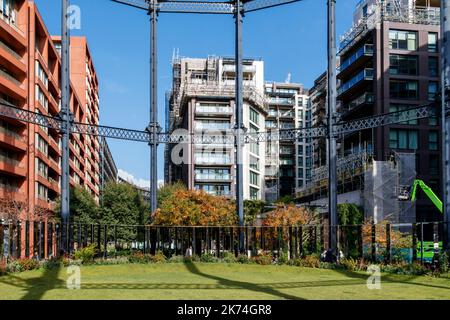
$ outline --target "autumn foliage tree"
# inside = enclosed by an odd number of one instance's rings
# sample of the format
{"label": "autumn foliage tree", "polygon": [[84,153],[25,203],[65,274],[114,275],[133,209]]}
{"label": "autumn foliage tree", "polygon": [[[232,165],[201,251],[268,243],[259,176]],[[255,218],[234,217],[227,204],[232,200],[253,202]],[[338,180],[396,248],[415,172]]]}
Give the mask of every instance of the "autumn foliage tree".
{"label": "autumn foliage tree", "polygon": [[203,191],[191,190],[187,190],[183,188],[176,188],[173,193],[167,195],[161,203],[159,209],[153,214],[152,219],[154,225],[163,226],[233,226],[237,224],[236,208],[234,203],[225,197],[219,197],[207,194]]}
{"label": "autumn foliage tree", "polygon": [[314,212],[301,207],[297,207],[294,205],[283,205],[279,204],[275,210],[267,214],[266,218],[263,221],[263,226],[274,227],[297,226],[314,224],[318,222],[317,216]]}
{"label": "autumn foliage tree", "polygon": [[[402,248],[410,248],[412,245],[412,235],[402,232],[391,227],[390,234],[391,247]],[[375,225],[375,241],[378,246],[383,247],[387,247],[387,230],[389,222],[385,220]],[[372,244],[372,235],[373,221],[368,220],[362,225],[363,244]]]}

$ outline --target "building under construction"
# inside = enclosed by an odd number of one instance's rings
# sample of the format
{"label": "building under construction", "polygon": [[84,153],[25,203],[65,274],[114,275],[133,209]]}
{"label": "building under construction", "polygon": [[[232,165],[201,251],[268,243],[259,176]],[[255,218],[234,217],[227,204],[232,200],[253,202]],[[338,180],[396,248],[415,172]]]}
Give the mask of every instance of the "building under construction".
{"label": "building under construction", "polygon": [[[440,0],[365,0],[358,3],[354,16],[353,27],[341,37],[337,75],[338,81],[338,113],[341,121],[349,121],[379,114],[405,110],[436,101],[440,85],[439,41],[440,37]],[[339,202],[356,203],[364,207],[367,217],[373,217],[376,222],[386,219],[396,222],[427,221],[441,220],[443,215],[424,197],[418,199],[416,208],[400,203],[397,194],[403,185],[411,184],[415,178],[426,181],[438,195],[442,195],[440,173],[441,133],[438,118],[431,118],[355,132],[338,138],[339,158],[338,168],[339,183]],[[328,180],[327,168],[323,165],[322,144],[315,142],[315,168],[311,182],[307,187],[298,190],[297,197],[301,203],[326,204]],[[315,107],[312,112],[320,117],[321,107]],[[320,97],[320,90],[315,91]],[[312,102],[316,99],[311,95]]]}

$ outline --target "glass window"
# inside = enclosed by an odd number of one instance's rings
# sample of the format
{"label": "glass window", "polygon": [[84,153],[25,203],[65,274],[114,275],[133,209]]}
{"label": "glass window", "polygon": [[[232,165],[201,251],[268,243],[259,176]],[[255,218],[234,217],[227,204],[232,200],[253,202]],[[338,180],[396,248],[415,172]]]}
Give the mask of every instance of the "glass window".
{"label": "glass window", "polygon": [[418,82],[416,81],[400,80],[391,80],[390,83],[390,97],[393,99],[404,99],[413,100],[418,98]]}
{"label": "glass window", "polygon": [[[391,104],[390,107],[390,112],[398,112],[407,110],[412,107],[416,107],[414,106],[405,105],[399,104]],[[410,120],[412,121],[407,121],[400,124],[414,125],[416,125],[418,124],[418,120]]]}
{"label": "glass window", "polygon": [[394,55],[390,55],[390,75],[418,75],[418,56],[398,55],[392,54]]}
{"label": "glass window", "polygon": [[250,171],[250,184],[254,185],[259,186],[259,175],[256,173],[252,171]]}
{"label": "glass window", "polygon": [[438,82],[432,81],[430,81],[428,85],[428,100],[431,101],[435,101],[438,91]]}
{"label": "glass window", "polygon": [[418,149],[418,131],[414,130],[391,129],[389,136],[389,142],[390,148],[397,149],[405,149],[414,150]]}
{"label": "glass window", "polygon": [[429,76],[432,77],[438,77],[439,75],[439,61],[438,57],[429,57]]}
{"label": "glass window", "polygon": [[251,187],[250,188],[250,196],[251,200],[258,200],[259,198],[259,190],[255,188]]}
{"label": "glass window", "polygon": [[437,53],[438,51],[438,33],[429,33],[428,36],[428,52]]}
{"label": "glass window", "polygon": [[439,156],[437,155],[430,155],[429,160],[429,174],[432,175],[439,175]]}
{"label": "glass window", "polygon": [[417,32],[408,31],[394,30],[390,30],[389,35],[390,44],[390,49],[402,50],[406,50],[413,51],[417,50]]}
{"label": "glass window", "polygon": [[250,108],[250,120],[254,123],[258,125],[259,125],[259,113],[257,111],[252,108]]}
{"label": "glass window", "polygon": [[430,131],[429,134],[429,150],[433,151],[437,151],[438,149],[438,142],[439,136],[437,131]]}

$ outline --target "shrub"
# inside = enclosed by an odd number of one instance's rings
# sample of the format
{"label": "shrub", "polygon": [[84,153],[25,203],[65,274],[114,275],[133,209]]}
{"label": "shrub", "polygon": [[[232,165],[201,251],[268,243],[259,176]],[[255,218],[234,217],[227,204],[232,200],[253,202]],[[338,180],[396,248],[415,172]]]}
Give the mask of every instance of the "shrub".
{"label": "shrub", "polygon": [[97,265],[115,265],[128,264],[129,262],[129,261],[128,257],[118,257],[114,258],[100,259],[94,261],[94,264]]}
{"label": "shrub", "polygon": [[184,256],[180,255],[176,255],[178,256],[173,256],[169,259],[168,260],[169,263],[183,263],[185,260]]}
{"label": "shrub", "polygon": [[207,253],[205,254],[204,254],[200,257],[200,261],[206,263],[215,263],[219,262],[219,259],[215,256],[213,254]]}
{"label": "shrub", "polygon": [[7,264],[6,259],[0,259],[0,276],[4,275],[6,274],[8,270],[7,269]]}
{"label": "shrub", "polygon": [[449,272],[450,265],[449,264],[449,256],[447,252],[443,252],[439,257],[439,270],[441,273],[445,273]]}
{"label": "shrub", "polygon": [[17,260],[17,261],[20,266],[21,271],[29,271],[34,270],[39,268],[39,262],[36,260],[25,258],[27,259],[21,259]]}
{"label": "shrub", "polygon": [[288,264],[289,260],[289,257],[288,252],[282,251],[280,254],[279,258],[278,259],[277,263],[281,265],[286,264]]}
{"label": "shrub", "polygon": [[224,261],[222,262],[229,263],[236,263],[237,261],[237,260],[234,253],[229,252],[225,252],[222,259]]}
{"label": "shrub", "polygon": [[263,253],[252,258],[255,263],[261,265],[271,265],[272,263],[272,259],[273,259],[271,254],[267,254]]}
{"label": "shrub", "polygon": [[349,271],[358,271],[359,269],[359,265],[358,261],[351,258],[346,258],[348,259],[342,259],[340,262],[341,266],[345,269]]}
{"label": "shrub", "polygon": [[301,260],[301,265],[302,267],[311,268],[319,268],[320,266],[320,259],[318,256],[314,255],[308,255],[310,256],[306,256],[302,259]]}
{"label": "shrub", "polygon": [[244,264],[250,264],[254,262],[251,258],[250,260],[247,255],[239,255],[236,259],[237,263]]}
{"label": "shrub", "polygon": [[155,263],[165,263],[167,259],[163,252],[159,251],[157,252],[156,252],[154,256],[150,256],[150,262]]}
{"label": "shrub", "polygon": [[74,253],[74,259],[76,260],[80,260],[84,264],[93,262],[94,258],[98,251],[96,245],[92,244],[88,246],[78,250]]}
{"label": "shrub", "polygon": [[62,263],[62,261],[58,259],[52,258],[52,259],[44,261],[41,266],[43,269],[48,270],[56,269],[61,267]]}
{"label": "shrub", "polygon": [[128,259],[130,263],[137,264],[144,264],[149,262],[150,260],[149,256],[148,256],[143,253],[139,251],[138,251],[131,254]]}

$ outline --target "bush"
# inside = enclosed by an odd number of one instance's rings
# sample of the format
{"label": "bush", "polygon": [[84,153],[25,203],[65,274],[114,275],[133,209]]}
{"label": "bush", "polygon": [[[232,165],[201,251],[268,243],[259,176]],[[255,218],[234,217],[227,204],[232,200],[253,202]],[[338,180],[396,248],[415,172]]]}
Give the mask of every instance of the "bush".
{"label": "bush", "polygon": [[150,262],[150,257],[139,251],[132,253],[128,258],[129,262],[135,264],[145,264]]}
{"label": "bush", "polygon": [[200,261],[204,263],[215,263],[219,262],[219,259],[214,255],[209,253],[205,253],[207,254],[204,254],[200,257]]}
{"label": "bush", "polygon": [[93,262],[94,258],[98,251],[96,245],[92,244],[90,244],[90,245],[81,249],[77,250],[74,254],[74,258],[75,260],[79,260],[84,264]]}
{"label": "bush", "polygon": [[61,267],[62,263],[62,261],[58,259],[52,258],[52,259],[44,261],[41,266],[43,269],[48,270],[57,269]]}
{"label": "bush", "polygon": [[222,262],[229,263],[236,263],[237,261],[237,260],[234,253],[229,252],[225,252],[222,259],[224,261]]}
{"label": "bush", "polygon": [[247,255],[239,255],[236,259],[237,263],[244,264],[250,264],[254,262],[254,260],[250,259],[249,259]]}
{"label": "bush", "polygon": [[321,262],[319,257],[315,255],[308,255],[310,256],[305,256],[305,257],[301,259],[301,267],[310,268],[319,268],[320,266],[320,262]]}
{"label": "bush", "polygon": [[279,265],[288,264],[289,261],[288,252],[282,251],[279,256],[277,262]]}
{"label": "bush", "polygon": [[6,259],[0,259],[0,276],[7,274],[8,270],[7,269],[7,264]]}
{"label": "bush", "polygon": [[22,271],[28,271],[35,270],[39,268],[39,262],[36,260],[25,258],[27,259],[21,259],[17,260],[18,265],[19,264],[21,272]]}
{"label": "bush", "polygon": [[180,255],[176,255],[178,256],[173,256],[169,259],[168,260],[167,262],[172,263],[181,263],[185,262],[185,260],[184,256]]}
{"label": "bush", "polygon": [[358,261],[351,258],[346,258],[348,259],[342,259],[340,262],[341,266],[346,270],[351,271],[358,271],[359,269],[359,263]]}
{"label": "bush", "polygon": [[439,257],[439,269],[440,273],[445,273],[449,272],[450,265],[449,264],[449,256],[447,252],[443,252]]}
{"label": "bush", "polygon": [[272,264],[272,260],[273,258],[271,254],[267,254],[263,253],[252,258],[255,263],[261,265],[270,265]]}
{"label": "bush", "polygon": [[117,257],[115,258],[99,259],[94,261],[94,264],[97,265],[117,265],[126,264],[130,263],[128,257]]}
{"label": "bush", "polygon": [[163,252],[159,251],[157,252],[156,252],[154,256],[150,256],[150,262],[153,263],[165,263],[167,259]]}

